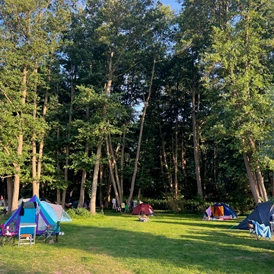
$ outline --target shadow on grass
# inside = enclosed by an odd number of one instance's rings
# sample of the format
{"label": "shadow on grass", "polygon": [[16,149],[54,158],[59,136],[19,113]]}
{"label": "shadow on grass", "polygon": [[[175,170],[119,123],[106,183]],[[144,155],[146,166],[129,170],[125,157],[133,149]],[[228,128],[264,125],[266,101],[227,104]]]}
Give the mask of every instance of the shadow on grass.
{"label": "shadow on grass", "polygon": [[182,225],[186,225],[195,227],[199,226],[200,227],[215,228],[213,227],[220,228],[224,228],[229,229],[234,227],[238,225],[238,223],[235,224],[235,221],[231,222],[227,221],[222,222],[220,221],[205,221],[201,220],[200,222],[194,221],[183,221],[185,222],[179,221],[174,221],[158,220],[154,220],[154,222],[164,223],[167,224]]}
{"label": "shadow on grass", "polygon": [[[122,223],[121,227],[115,228],[119,224],[119,220],[115,222],[111,227],[109,222],[100,226],[91,220],[82,224],[79,220],[77,222],[67,223],[63,225],[66,232],[65,236],[60,238],[59,243],[49,246],[52,248],[63,249],[67,248],[80,250],[82,257],[78,259],[88,261],[90,256],[94,253],[105,256],[106,255],[124,262],[132,273],[136,273],[140,268],[139,263],[146,262],[158,267],[155,271],[150,273],[168,273],[170,268],[172,273],[187,273],[182,270],[189,269],[191,273],[273,273],[273,242],[264,240],[260,241],[247,237],[241,237],[238,235],[239,231],[234,230],[226,231],[228,225],[224,224],[215,224],[216,228],[212,230],[214,223],[204,222],[199,223],[188,220],[183,222],[175,221],[153,219],[150,223],[138,223],[136,219],[132,218],[132,220],[127,219],[127,223]],[[181,225],[186,226],[182,230],[178,228],[175,236],[163,231],[153,231],[153,228],[157,229],[157,223],[168,224],[170,229],[174,229],[173,225]],[[45,273],[43,272],[32,272],[24,266],[18,264],[18,269],[13,265],[14,272],[0,272],[2,273]],[[1,265],[3,269],[9,269],[4,260],[2,260]],[[146,273],[143,267],[142,273]],[[203,230],[199,228],[210,228]],[[131,215],[127,217],[135,217]],[[128,226],[131,227],[129,231]]]}
{"label": "shadow on grass", "polygon": [[[155,261],[157,266],[162,264],[164,270],[165,265],[171,266],[177,269],[194,269],[200,273],[258,273],[273,273],[273,242],[265,240],[259,241],[249,237],[248,231],[246,237],[239,236],[239,231],[223,231],[221,227],[218,227],[218,231],[199,231],[199,225],[196,224],[196,229],[194,230],[195,225],[187,223],[183,223],[191,230],[184,234],[178,230],[179,239],[176,239],[161,235],[157,235],[157,230],[155,233],[123,230],[110,227],[73,227],[73,223],[68,225],[68,230],[81,230],[81,237],[86,238],[86,241],[81,243],[81,247],[77,247],[88,253],[95,248],[96,253],[105,254],[112,257],[122,259],[129,262],[129,264],[140,259]],[[239,258],[244,258],[252,262],[244,264]],[[220,258],[213,262],[212,264],[212,258]],[[74,249],[76,246],[71,243]],[[135,223],[136,219],[131,221]],[[252,272],[250,270],[252,264]]]}

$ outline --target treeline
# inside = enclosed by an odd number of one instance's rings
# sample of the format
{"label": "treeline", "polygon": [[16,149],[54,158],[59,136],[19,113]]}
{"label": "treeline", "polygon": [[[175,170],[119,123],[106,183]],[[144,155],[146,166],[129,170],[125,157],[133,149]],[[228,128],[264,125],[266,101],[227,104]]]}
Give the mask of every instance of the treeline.
{"label": "treeline", "polygon": [[273,87],[274,3],[270,1],[233,1],[221,0],[183,1],[180,12],[176,13],[158,1],[142,0],[89,0],[85,1],[63,0],[24,0],[0,0],[0,175],[2,179],[1,192],[9,202],[9,210],[17,209],[19,197],[35,195],[53,200],[64,206],[69,199],[78,200],[78,207],[83,207],[86,199],[89,203],[91,213],[95,214],[97,205],[108,206],[111,197],[115,196],[118,203],[129,202],[135,197],[178,201],[192,198],[198,202],[223,201],[244,206],[254,202],[267,201],[272,194],[273,188]]}

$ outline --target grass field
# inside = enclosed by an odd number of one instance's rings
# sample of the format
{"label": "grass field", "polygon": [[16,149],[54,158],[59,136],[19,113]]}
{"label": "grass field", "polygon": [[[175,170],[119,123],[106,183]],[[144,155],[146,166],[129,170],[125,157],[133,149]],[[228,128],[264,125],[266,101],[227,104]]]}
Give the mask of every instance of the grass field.
{"label": "grass field", "polygon": [[47,244],[42,241],[37,241],[35,245],[14,246],[6,245],[0,248],[0,273],[14,273],[19,274],[48,273],[61,274],[80,273],[107,274],[111,273],[126,274],[135,273],[149,274],[204,273],[208,274],[239,273],[274,273],[274,237],[272,241],[263,239],[259,240],[249,236],[249,232],[231,228],[241,220],[219,221],[203,221],[201,216],[189,215],[180,215],[156,212],[155,217],[150,217],[149,222],[145,223],[139,222],[136,216],[108,211],[103,215],[99,214],[91,218],[76,218],[70,223],[62,223],[61,227],[65,234],[59,237],[59,243]]}

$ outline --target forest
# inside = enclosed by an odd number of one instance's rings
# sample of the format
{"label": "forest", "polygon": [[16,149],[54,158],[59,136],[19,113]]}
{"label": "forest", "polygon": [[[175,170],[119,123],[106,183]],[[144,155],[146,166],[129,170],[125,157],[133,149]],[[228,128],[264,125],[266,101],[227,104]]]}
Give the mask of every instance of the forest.
{"label": "forest", "polygon": [[8,200],[9,212],[18,208],[18,198],[35,195],[46,198],[64,206],[66,202],[74,200],[80,209],[88,200],[90,213],[96,214],[96,207],[108,207],[114,196],[118,203],[150,199],[169,201],[176,204],[183,201],[192,200],[202,204],[206,202],[228,202],[238,209],[270,200],[274,191],[274,154],[273,145],[274,91],[273,87],[274,57],[274,2],[265,0],[181,0],[181,9],[177,12],[157,1],[149,0],[0,0],[0,194]]}

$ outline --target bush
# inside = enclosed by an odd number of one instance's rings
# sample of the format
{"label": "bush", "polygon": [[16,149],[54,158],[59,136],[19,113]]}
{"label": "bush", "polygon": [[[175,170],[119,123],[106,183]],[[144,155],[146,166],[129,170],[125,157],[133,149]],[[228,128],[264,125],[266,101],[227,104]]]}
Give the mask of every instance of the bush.
{"label": "bush", "polygon": [[67,212],[71,218],[74,218],[79,216],[88,218],[93,216],[92,215],[87,209],[83,208],[71,208],[67,210]]}

